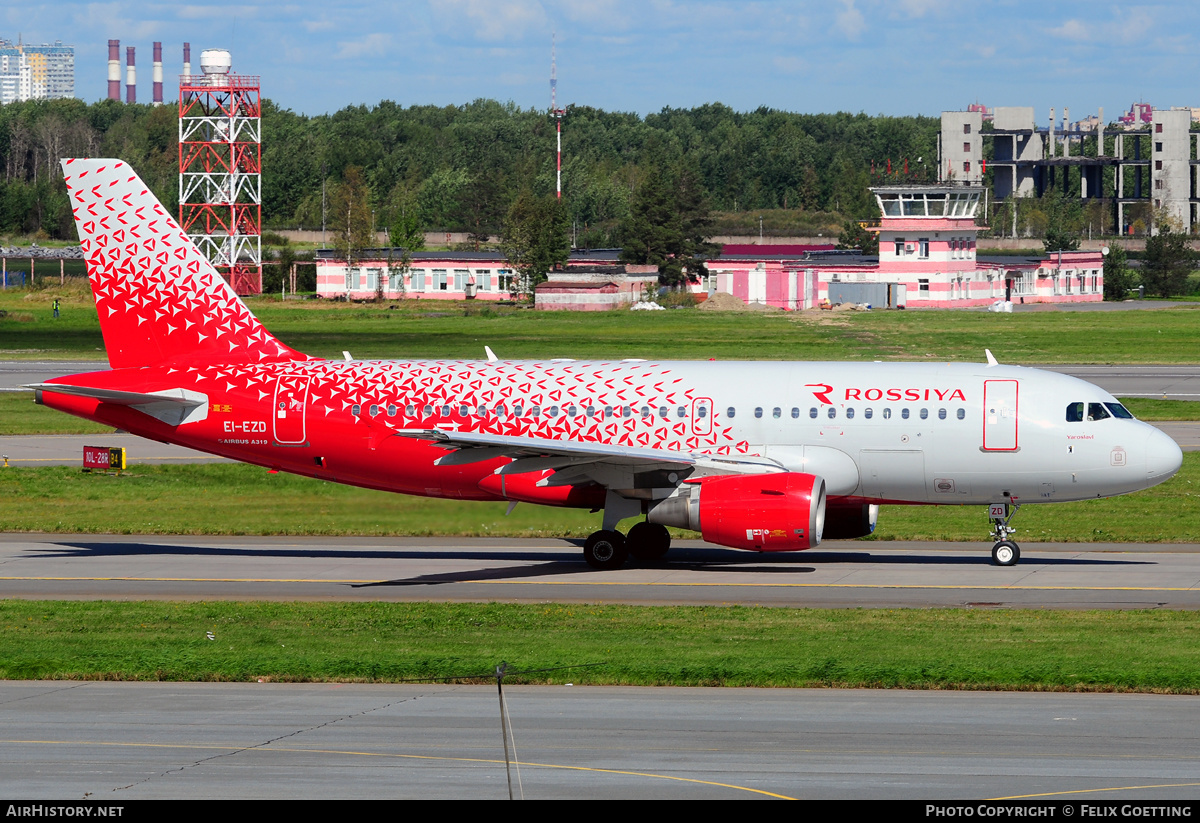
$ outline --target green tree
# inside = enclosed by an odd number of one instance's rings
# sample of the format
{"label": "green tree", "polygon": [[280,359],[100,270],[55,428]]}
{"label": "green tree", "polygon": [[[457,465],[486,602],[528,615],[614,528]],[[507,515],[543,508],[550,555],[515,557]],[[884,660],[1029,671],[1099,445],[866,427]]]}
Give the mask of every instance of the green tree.
{"label": "green tree", "polygon": [[345,169],[342,182],[334,191],[330,204],[330,222],[333,232],[333,244],[339,255],[352,267],[361,257],[363,250],[374,247],[376,243],[372,231],[372,218],[370,206],[370,191],[358,167],[350,166]]}
{"label": "green tree", "polygon": [[521,275],[521,291],[528,292],[545,279],[548,272],[559,265],[566,265],[570,251],[567,212],[561,200],[553,195],[538,197],[525,188],[508,211],[501,234],[501,250],[510,266]]}
{"label": "green tree", "polygon": [[682,165],[669,177],[654,166],[646,175],[634,198],[629,216],[622,226],[623,246],[620,258],[623,262],[658,266],[660,283],[676,288],[707,274],[706,261],[719,255],[720,247],[709,241],[713,224],[707,196],[697,172],[689,165]]}
{"label": "green tree", "polygon": [[1169,222],[1160,223],[1158,233],[1147,238],[1144,263],[1141,272],[1142,282],[1150,292],[1164,298],[1186,292],[1190,275],[1196,264],[1196,253],[1190,248],[1188,235],[1173,230]]}
{"label": "green tree", "polygon": [[843,224],[843,228],[838,240],[837,249],[859,249],[865,255],[877,256],[879,252],[879,245],[878,232],[874,232],[864,229],[860,221],[848,220]]}
{"label": "green tree", "polygon": [[1080,245],[1079,235],[1083,218],[1081,204],[1077,199],[1065,197],[1056,191],[1049,191],[1041,199],[1039,204],[1046,215],[1046,225],[1043,244],[1045,253],[1060,251],[1076,251]]}
{"label": "green tree", "polygon": [[1128,265],[1125,249],[1121,245],[1113,244],[1104,260],[1104,299],[1116,301],[1123,300],[1128,296],[1128,290],[1135,286],[1135,275]]}

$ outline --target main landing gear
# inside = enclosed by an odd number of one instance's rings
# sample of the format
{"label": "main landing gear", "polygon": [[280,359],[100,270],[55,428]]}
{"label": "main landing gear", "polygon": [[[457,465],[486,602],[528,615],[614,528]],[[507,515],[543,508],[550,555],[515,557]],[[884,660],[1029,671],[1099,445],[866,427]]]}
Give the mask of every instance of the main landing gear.
{"label": "main landing gear", "polygon": [[996,541],[992,548],[992,559],[994,564],[1001,566],[1016,566],[1020,559],[1020,547],[1013,541],[1007,538],[1016,531],[1009,524],[1020,508],[1020,504],[994,504],[989,507],[989,516],[993,526],[991,535]]}
{"label": "main landing gear", "polygon": [[620,569],[630,556],[641,562],[652,562],[662,559],[670,548],[671,539],[666,526],[645,522],[639,522],[631,528],[627,537],[613,529],[606,529],[595,532],[587,538],[584,547],[584,558],[591,567],[602,570]]}

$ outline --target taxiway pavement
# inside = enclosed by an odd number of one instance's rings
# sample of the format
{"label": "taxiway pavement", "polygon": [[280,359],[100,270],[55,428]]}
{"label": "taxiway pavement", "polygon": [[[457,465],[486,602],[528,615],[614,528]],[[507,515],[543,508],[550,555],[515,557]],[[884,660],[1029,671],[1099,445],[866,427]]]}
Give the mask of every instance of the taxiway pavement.
{"label": "taxiway pavement", "polygon": [[1018,567],[992,566],[988,544],[827,541],[819,549],[800,553],[757,554],[720,548],[698,541],[677,541],[665,564],[599,572],[584,564],[579,541],[555,539],[225,537],[0,534],[0,594],[6,597],[60,599],[109,599],[588,602],[715,605],[736,604],[787,607],[935,607],[1091,609],[1200,609],[1200,547],[1189,544],[1071,544],[1025,543]]}
{"label": "taxiway pavement", "polygon": [[[527,799],[1014,798],[1118,803],[1199,797],[1200,696],[843,690],[521,687],[504,688],[515,747],[514,795]],[[508,799],[496,686],[227,683],[2,682],[0,691],[0,794],[8,798],[84,799],[110,805],[150,798],[292,799],[387,798]]]}

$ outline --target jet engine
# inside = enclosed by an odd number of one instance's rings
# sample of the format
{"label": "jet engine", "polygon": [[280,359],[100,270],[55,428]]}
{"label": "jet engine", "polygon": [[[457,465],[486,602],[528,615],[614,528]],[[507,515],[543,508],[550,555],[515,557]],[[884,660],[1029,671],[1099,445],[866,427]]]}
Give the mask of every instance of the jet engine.
{"label": "jet engine", "polygon": [[852,539],[866,536],[873,533],[876,526],[879,508],[878,504],[840,502],[835,499],[827,504],[823,536],[825,540],[841,539]]}
{"label": "jet engine", "polygon": [[762,551],[791,551],[807,549],[820,543],[824,526],[826,503],[825,482],[820,476],[790,472],[770,474],[713,476],[687,482],[670,497],[655,504],[646,515],[649,522],[699,531],[705,540],[729,547]]}

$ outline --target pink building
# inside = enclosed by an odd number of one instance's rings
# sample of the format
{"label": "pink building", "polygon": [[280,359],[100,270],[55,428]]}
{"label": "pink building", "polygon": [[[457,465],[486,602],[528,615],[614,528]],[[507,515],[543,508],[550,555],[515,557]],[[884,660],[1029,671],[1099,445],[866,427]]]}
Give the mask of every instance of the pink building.
{"label": "pink building", "polygon": [[[1015,302],[1098,302],[1103,300],[1103,255],[1089,250],[1023,257],[1001,255],[978,257],[976,217],[984,190],[979,187],[948,184],[937,186],[892,186],[873,189],[881,215],[877,229],[880,245],[878,257],[833,249],[829,246],[728,246],[719,258],[708,262],[709,275],[691,288],[697,293],[726,292],[750,303],[761,303],[791,310],[803,310],[839,302],[867,302],[877,307],[950,308],[979,306],[1006,299]],[[395,254],[390,269],[385,249],[351,267],[325,249],[317,254],[317,290],[321,296],[368,300],[381,292],[385,298],[509,300],[520,288],[515,275],[497,252],[421,252],[415,257],[406,276],[401,276]],[[573,252],[567,268],[537,290],[539,307],[581,310],[614,308],[635,298],[653,278],[583,272],[617,264],[618,250]]]}
{"label": "pink building", "polygon": [[370,299],[381,293],[387,299],[403,298],[461,300],[468,297],[491,301],[511,299],[517,287],[515,274],[499,254],[484,252],[416,253],[407,273],[401,272],[398,249],[389,260],[387,249],[377,249],[351,267],[329,250],[319,250],[316,263],[317,293],[325,298]]}
{"label": "pink building", "polygon": [[828,302],[868,302],[878,307],[972,307],[1006,299],[1016,302],[1090,302],[1103,300],[1103,258],[1100,252],[1067,252],[1035,257],[977,256],[977,215],[983,188],[950,185],[942,186],[893,186],[873,189],[882,215],[877,228],[880,244],[878,258],[816,249],[802,255],[772,256],[767,246],[763,255],[724,256],[709,263],[710,277],[697,290],[727,292],[741,299],[796,310],[818,307]]}

